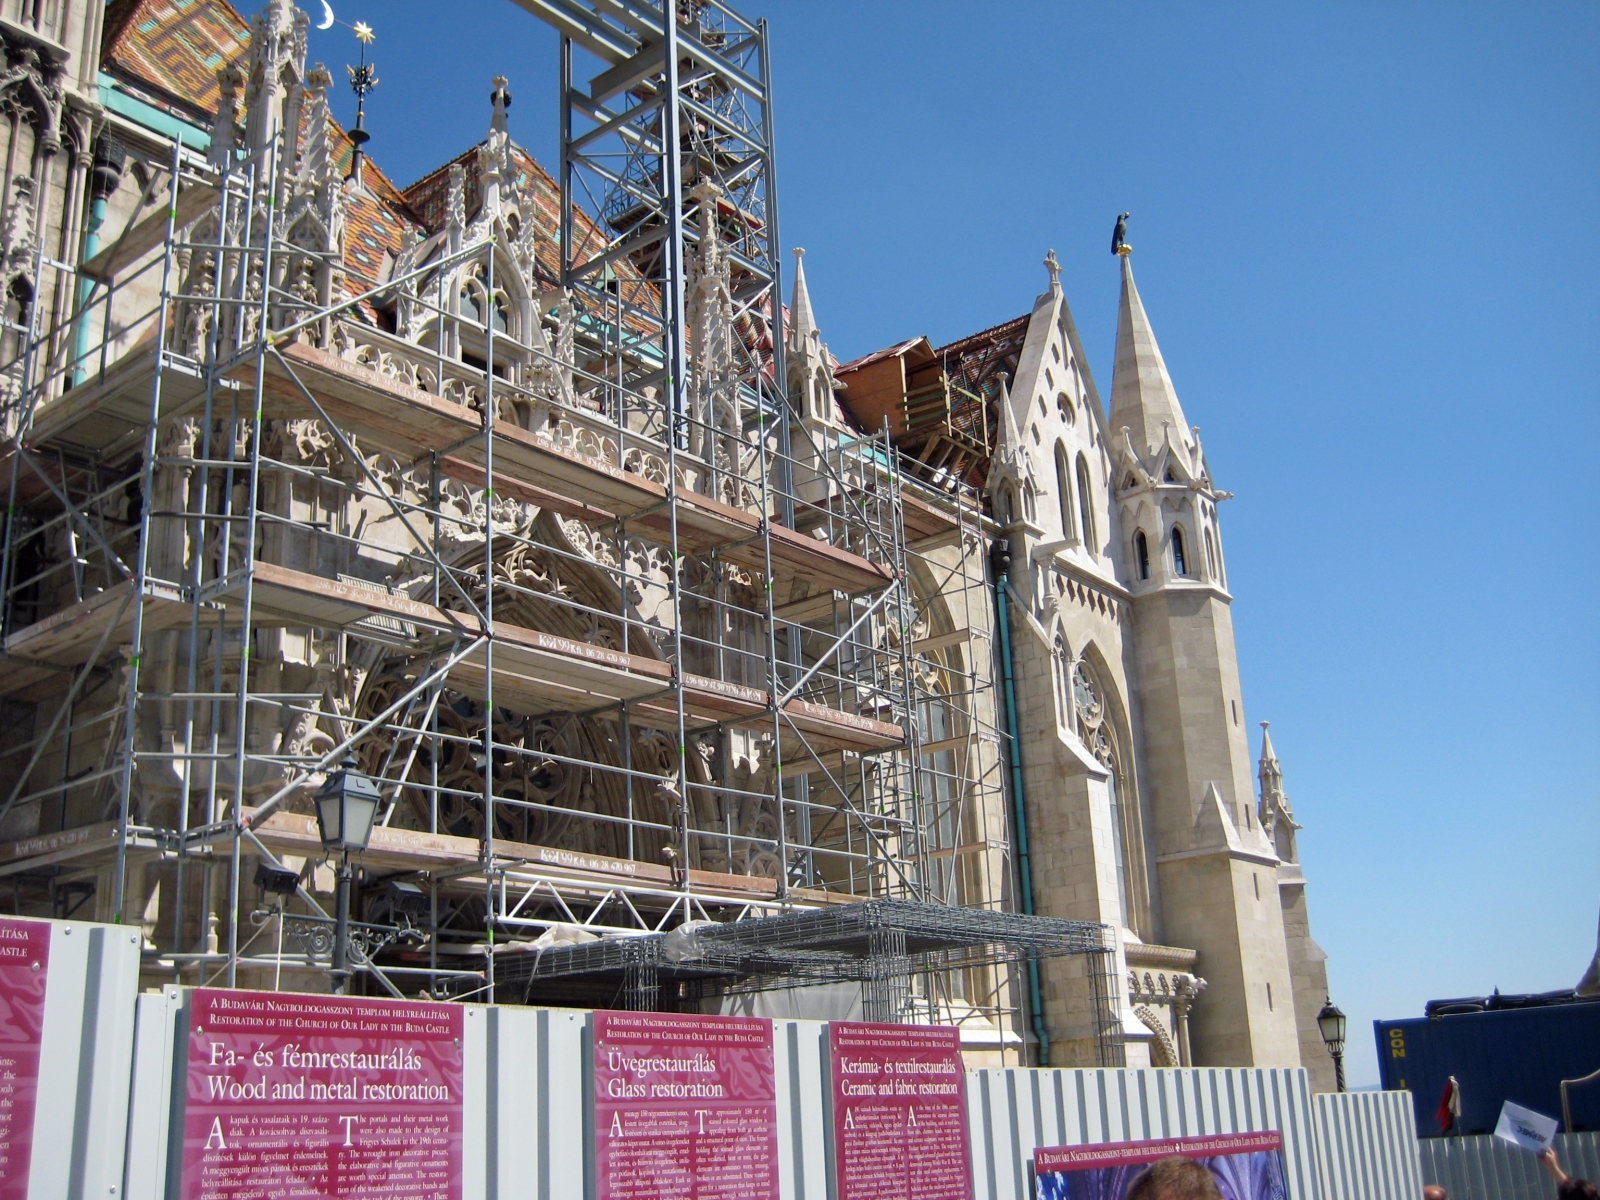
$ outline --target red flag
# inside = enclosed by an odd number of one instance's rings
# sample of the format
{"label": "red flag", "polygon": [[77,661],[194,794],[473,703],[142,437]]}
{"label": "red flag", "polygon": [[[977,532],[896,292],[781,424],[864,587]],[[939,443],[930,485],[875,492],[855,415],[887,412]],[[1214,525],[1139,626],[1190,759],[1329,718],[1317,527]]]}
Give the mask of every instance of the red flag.
{"label": "red flag", "polygon": [[1460,1116],[1461,1108],[1459,1082],[1452,1075],[1448,1080],[1442,1096],[1436,1118],[1442,1134],[1449,1134]]}

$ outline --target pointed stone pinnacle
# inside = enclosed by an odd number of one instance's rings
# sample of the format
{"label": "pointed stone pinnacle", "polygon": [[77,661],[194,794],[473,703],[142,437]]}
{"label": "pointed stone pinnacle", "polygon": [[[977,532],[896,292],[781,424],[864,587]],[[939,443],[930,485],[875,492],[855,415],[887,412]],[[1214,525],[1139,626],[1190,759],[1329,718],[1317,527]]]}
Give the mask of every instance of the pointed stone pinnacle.
{"label": "pointed stone pinnacle", "polygon": [[803,265],[804,248],[796,247],[793,251],[795,258],[795,276],[790,311],[790,324],[791,344],[798,344],[818,331],[813,311]]}
{"label": "pointed stone pinnacle", "polygon": [[1132,452],[1143,457],[1159,451],[1167,435],[1167,426],[1180,432],[1189,429],[1135,283],[1129,259],[1122,258],[1122,281],[1112,391],[1111,427],[1128,427]]}

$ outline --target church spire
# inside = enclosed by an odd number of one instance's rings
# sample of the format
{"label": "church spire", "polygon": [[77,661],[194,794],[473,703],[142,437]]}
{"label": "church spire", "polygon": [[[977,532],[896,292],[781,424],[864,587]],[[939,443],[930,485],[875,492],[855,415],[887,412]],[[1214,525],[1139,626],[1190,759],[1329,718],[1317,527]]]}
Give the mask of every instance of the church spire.
{"label": "church spire", "polygon": [[795,278],[789,310],[789,322],[786,337],[788,383],[791,397],[803,419],[816,423],[831,425],[835,422],[834,392],[844,388],[834,377],[833,363],[816,322],[803,266],[804,249],[795,248]]}
{"label": "church spire", "polygon": [[999,429],[986,483],[993,512],[1003,527],[1032,519],[1032,496],[1035,488],[1033,467],[1028,447],[1020,431],[1004,373],[999,376],[1000,389],[996,402],[999,415]]}
{"label": "church spire", "polygon": [[999,377],[1000,389],[997,405],[1000,415],[1000,429],[993,457],[996,466],[1022,468],[1025,446],[1016,419],[1004,374]]}
{"label": "church spire", "polygon": [[1259,723],[1263,731],[1262,748],[1259,763],[1259,775],[1264,795],[1268,789],[1269,778],[1276,786],[1281,787],[1282,771],[1271,740],[1269,730],[1270,721],[1263,721]]}
{"label": "church spire", "polygon": [[804,250],[796,247],[793,252],[795,259],[795,276],[789,318],[789,348],[792,353],[801,353],[814,335],[820,337],[820,332],[816,324],[803,265]]}
{"label": "church spire", "polygon": [[1287,863],[1298,863],[1298,855],[1295,833],[1302,827],[1295,821],[1292,809],[1283,788],[1283,773],[1268,731],[1269,722],[1262,721],[1263,738],[1258,770],[1260,785],[1260,801],[1258,813],[1263,830],[1271,841],[1280,860]]}
{"label": "church spire", "polygon": [[1122,253],[1122,285],[1117,334],[1110,421],[1113,430],[1129,429],[1130,448],[1142,458],[1153,458],[1170,436],[1174,444],[1188,447],[1193,440],[1133,278],[1130,255]]}

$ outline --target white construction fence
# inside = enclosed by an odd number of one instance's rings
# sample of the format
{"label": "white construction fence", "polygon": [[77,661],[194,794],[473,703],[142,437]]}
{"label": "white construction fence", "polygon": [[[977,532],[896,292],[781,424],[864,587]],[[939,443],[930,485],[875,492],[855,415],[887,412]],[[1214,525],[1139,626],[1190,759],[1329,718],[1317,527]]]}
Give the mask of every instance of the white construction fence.
{"label": "white construction fence", "polygon": [[[1421,1143],[1421,1165],[1424,1182],[1444,1186],[1454,1200],[1553,1200],[1556,1188],[1532,1154],[1490,1134],[1425,1138]],[[1557,1133],[1555,1147],[1565,1170],[1573,1177],[1600,1180],[1600,1132]]]}
{"label": "white construction fence", "polygon": [[12,1009],[0,1032],[0,1192],[8,1200],[277,1200],[297,1195],[385,1197],[403,1200],[645,1200],[692,1177],[696,1194],[794,1200],[946,1200],[1052,1200],[1073,1163],[1144,1163],[1173,1152],[1231,1154],[1264,1153],[1289,1200],[1417,1200],[1425,1175],[1405,1093],[1313,1097],[1301,1069],[962,1069],[957,1031],[933,1027],[547,1009],[174,988],[137,995],[140,937],[126,928],[0,918],[0,998]]}

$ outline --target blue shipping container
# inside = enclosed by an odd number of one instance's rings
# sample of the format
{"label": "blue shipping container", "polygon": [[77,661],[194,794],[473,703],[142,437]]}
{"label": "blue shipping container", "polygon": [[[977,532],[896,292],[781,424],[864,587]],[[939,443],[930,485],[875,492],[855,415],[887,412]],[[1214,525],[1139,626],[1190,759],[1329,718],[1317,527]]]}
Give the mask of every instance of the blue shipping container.
{"label": "blue shipping container", "polygon": [[[1461,1089],[1461,1118],[1455,1133],[1492,1133],[1505,1100],[1561,1119],[1560,1080],[1578,1078],[1600,1069],[1600,1001],[1374,1023],[1383,1088],[1411,1091],[1419,1136],[1441,1136],[1436,1114],[1448,1079],[1455,1076]],[[1573,1131],[1600,1130],[1600,1083],[1569,1087]]]}

